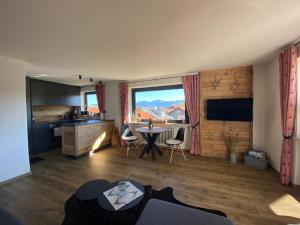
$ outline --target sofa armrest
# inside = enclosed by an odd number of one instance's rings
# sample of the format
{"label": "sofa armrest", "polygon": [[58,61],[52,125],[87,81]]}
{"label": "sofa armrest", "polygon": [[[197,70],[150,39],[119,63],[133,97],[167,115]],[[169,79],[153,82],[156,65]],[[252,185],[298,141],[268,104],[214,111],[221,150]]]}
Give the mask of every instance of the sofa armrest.
{"label": "sofa armrest", "polygon": [[25,225],[19,221],[15,216],[6,210],[0,207],[0,225]]}

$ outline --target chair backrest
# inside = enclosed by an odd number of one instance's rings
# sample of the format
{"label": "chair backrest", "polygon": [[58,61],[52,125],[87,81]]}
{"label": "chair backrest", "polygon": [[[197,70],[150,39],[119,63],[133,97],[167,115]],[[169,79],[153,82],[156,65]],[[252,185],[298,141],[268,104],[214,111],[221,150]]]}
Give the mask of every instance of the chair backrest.
{"label": "chair backrest", "polygon": [[181,127],[182,128],[178,128],[180,129],[178,130],[176,135],[175,140],[180,140],[182,143],[184,140],[184,138],[185,128]]}
{"label": "chair backrest", "polygon": [[129,137],[133,136],[133,133],[131,129],[128,125],[129,124],[123,124],[122,127],[123,132],[122,133],[122,137]]}
{"label": "chair backrest", "polygon": [[122,124],[121,129],[121,136],[122,136],[126,129],[130,127],[129,126],[128,124]]}

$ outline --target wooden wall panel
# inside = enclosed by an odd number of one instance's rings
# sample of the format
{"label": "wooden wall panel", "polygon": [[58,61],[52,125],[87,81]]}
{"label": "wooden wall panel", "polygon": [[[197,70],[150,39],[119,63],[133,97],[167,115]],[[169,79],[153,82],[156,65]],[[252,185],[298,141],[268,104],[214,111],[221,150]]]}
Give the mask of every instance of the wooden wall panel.
{"label": "wooden wall panel", "polygon": [[[201,155],[206,156],[222,158],[227,158],[229,154],[223,139],[224,133],[239,134],[240,139],[237,145],[236,149],[240,158],[242,157],[244,152],[248,150],[252,145],[252,122],[242,122],[220,121],[210,121],[206,120],[206,103],[207,99],[237,98],[247,98],[253,96],[253,70],[252,65],[248,67],[235,68],[203,72],[201,72],[200,85],[200,128],[201,130],[200,135]],[[234,92],[230,87],[233,83],[236,78],[239,84]],[[213,87],[212,83],[216,77],[217,80],[222,79],[216,88]]]}

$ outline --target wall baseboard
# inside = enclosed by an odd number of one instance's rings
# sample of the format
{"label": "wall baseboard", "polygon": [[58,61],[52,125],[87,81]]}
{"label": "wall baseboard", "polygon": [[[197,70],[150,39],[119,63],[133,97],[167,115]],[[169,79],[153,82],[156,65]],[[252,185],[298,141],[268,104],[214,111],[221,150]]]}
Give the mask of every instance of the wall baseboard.
{"label": "wall baseboard", "polygon": [[7,180],[2,182],[0,182],[0,186],[3,186],[4,185],[15,181],[28,176],[32,174],[31,170],[30,172],[23,174]]}

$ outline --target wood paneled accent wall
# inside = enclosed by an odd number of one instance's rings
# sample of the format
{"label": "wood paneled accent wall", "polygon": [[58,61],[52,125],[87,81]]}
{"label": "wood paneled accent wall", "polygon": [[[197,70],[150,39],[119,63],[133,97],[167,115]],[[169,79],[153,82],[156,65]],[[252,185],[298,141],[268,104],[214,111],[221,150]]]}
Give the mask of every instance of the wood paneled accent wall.
{"label": "wood paneled accent wall", "polygon": [[32,114],[36,122],[48,122],[57,121],[64,118],[64,115],[69,114],[73,111],[74,111],[74,107],[70,106],[32,106]]}
{"label": "wood paneled accent wall", "polygon": [[[236,148],[240,159],[242,157],[244,152],[248,150],[252,145],[252,122],[241,122],[219,121],[210,121],[206,120],[206,100],[209,99],[236,98],[247,98],[253,96],[253,69],[251,65],[247,67],[235,68],[211,71],[205,72],[201,72],[200,85],[200,128],[201,132],[200,133],[201,155],[222,158],[228,158],[229,153],[224,142],[224,133],[239,134],[239,141]],[[239,84],[235,90],[231,89],[235,78]],[[215,88],[212,84],[216,77],[216,80],[221,79],[218,85]]]}

